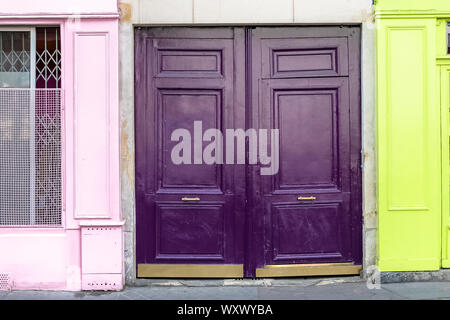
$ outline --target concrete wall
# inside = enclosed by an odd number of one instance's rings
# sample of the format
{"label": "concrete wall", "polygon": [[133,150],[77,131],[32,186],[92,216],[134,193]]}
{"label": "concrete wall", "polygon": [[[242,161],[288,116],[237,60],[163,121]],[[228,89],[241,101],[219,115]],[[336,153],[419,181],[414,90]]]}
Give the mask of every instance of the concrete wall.
{"label": "concrete wall", "polygon": [[220,23],[224,24],[241,23],[245,24],[258,23],[360,23],[371,19],[372,11],[372,0],[316,0],[312,1],[306,0],[124,0],[120,1],[122,9],[128,8],[127,22],[138,24],[212,24]]}
{"label": "concrete wall", "polygon": [[136,284],[135,265],[135,225],[134,160],[134,60],[133,56],[134,40],[133,30],[135,25],[218,25],[241,24],[281,24],[285,25],[302,24],[342,24],[347,23],[362,24],[362,110],[363,146],[363,191],[364,237],[363,241],[364,259],[364,269],[376,263],[376,234],[375,153],[375,66],[374,59],[375,45],[372,0],[246,0],[121,0],[120,5],[121,16],[120,31],[120,102],[121,144],[121,194],[122,212],[125,219],[125,260],[126,280],[128,284]]}

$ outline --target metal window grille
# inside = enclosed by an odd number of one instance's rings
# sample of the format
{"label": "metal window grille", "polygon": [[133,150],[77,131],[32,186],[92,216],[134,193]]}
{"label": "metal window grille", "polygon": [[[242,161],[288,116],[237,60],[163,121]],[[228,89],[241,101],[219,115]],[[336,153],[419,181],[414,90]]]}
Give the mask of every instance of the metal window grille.
{"label": "metal window grille", "polygon": [[447,26],[447,54],[450,54],[450,23],[448,23]]}
{"label": "metal window grille", "polygon": [[11,280],[9,274],[0,273],[0,291],[5,291],[10,289],[11,287]]}
{"label": "metal window grille", "polygon": [[61,177],[61,147],[62,143],[61,138],[61,89],[49,89],[45,90],[35,89],[35,108],[35,167],[36,171],[35,180],[35,224],[42,225],[61,225],[62,188]]}
{"label": "metal window grille", "polygon": [[31,35],[29,31],[4,31],[0,33],[0,87],[30,87],[31,57],[30,39]]}
{"label": "metal window grille", "polygon": [[0,225],[20,226],[39,225],[49,226],[61,224],[61,131],[61,89],[0,89]]}
{"label": "metal window grille", "polygon": [[60,39],[59,28],[53,27],[47,27],[43,28],[36,28],[36,88],[60,88],[61,74],[61,62]]}
{"label": "metal window grille", "polygon": [[30,36],[28,32],[2,32],[0,38],[0,72],[29,72],[30,64],[30,48],[29,46]]}
{"label": "metal window grille", "polygon": [[61,61],[59,28],[29,28],[33,31],[0,31],[0,226],[61,226],[62,195],[61,156],[61,99],[62,95],[60,87],[61,75]]}
{"label": "metal window grille", "polygon": [[30,89],[20,90],[1,89],[0,92],[0,225],[29,225],[31,221],[30,218],[30,201],[31,197],[30,180]]}

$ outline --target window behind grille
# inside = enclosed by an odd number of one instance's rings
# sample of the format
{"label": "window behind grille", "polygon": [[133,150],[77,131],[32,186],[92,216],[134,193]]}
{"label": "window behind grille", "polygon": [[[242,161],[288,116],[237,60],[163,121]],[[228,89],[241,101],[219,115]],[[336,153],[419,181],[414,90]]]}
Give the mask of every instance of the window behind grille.
{"label": "window behind grille", "polygon": [[447,26],[447,53],[450,54],[450,23],[448,23]]}
{"label": "window behind grille", "polygon": [[56,226],[61,225],[61,90],[61,60],[59,28],[51,27],[38,28],[0,30],[0,226]]}

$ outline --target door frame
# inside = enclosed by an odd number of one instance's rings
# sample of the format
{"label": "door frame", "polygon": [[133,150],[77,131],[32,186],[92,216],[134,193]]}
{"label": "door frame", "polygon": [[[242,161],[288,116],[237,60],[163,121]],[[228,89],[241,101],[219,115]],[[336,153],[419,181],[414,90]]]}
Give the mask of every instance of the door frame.
{"label": "door frame", "polygon": [[442,213],[441,226],[441,268],[450,268],[450,246],[449,248],[450,229],[450,154],[449,142],[450,136],[450,55],[448,52],[448,38],[450,34],[450,19],[442,19],[438,21],[437,33],[438,45],[437,70],[440,105],[441,117],[441,188],[442,198],[441,209]]}
{"label": "door frame", "polygon": [[449,93],[450,83],[450,59],[438,68],[440,82],[441,128],[441,164],[442,176],[441,180],[442,186],[442,210],[441,247],[441,262],[443,268],[450,268],[450,262],[449,249],[447,239],[450,235],[449,229],[450,227],[450,218],[449,213],[450,207],[449,203],[450,199],[449,189],[450,185],[450,180],[449,176],[450,172],[449,168],[450,164],[449,159],[450,155],[449,148],[449,107],[450,97]]}
{"label": "door frame", "polygon": [[[352,153],[351,165],[352,179],[352,196],[355,196],[360,200],[356,202],[359,207],[355,209],[360,213],[356,216],[352,216],[352,220],[359,226],[355,231],[352,237],[359,240],[353,245],[359,248],[360,254],[358,258],[358,270],[361,271],[362,257],[363,252],[362,243],[362,234],[363,230],[362,223],[363,218],[362,211],[362,194],[363,190],[362,175],[362,161],[361,157],[362,151],[362,112],[361,89],[362,82],[361,65],[362,64],[361,55],[362,44],[361,39],[361,24],[347,24],[344,26],[354,28],[358,30],[358,37],[349,43],[349,59],[352,63],[354,70],[357,70],[354,77],[349,77],[350,97],[351,101],[350,105],[350,109],[357,112],[351,112],[352,115],[351,124],[355,122],[355,117],[357,125],[352,127],[351,134],[351,141],[352,151],[354,148],[358,149],[357,155]],[[199,26],[193,25],[173,26],[175,25],[159,26],[154,25],[147,28],[159,28],[163,27],[172,28],[191,28],[226,27],[241,28],[245,30],[245,37],[246,41],[251,40],[251,32],[247,32],[252,28],[252,25],[235,26],[231,25],[210,26],[206,25]],[[250,212],[246,209],[245,218],[245,229],[248,231],[245,243],[245,251],[250,253],[254,245],[254,241],[250,240],[254,237],[253,230],[254,230]],[[307,25],[294,25],[290,24],[281,26],[273,25],[258,25],[253,27],[270,28],[294,28],[299,29],[303,28],[331,30],[335,30],[339,27],[336,25],[323,26]],[[251,85],[251,74],[247,69],[251,69],[251,46],[245,45],[246,49],[245,53],[246,57],[246,91]],[[244,277],[254,277],[258,275],[255,273],[247,271],[252,268],[249,259],[250,255],[245,254],[244,267]],[[246,181],[252,177],[258,170],[257,166],[249,165],[247,160],[246,166]],[[251,102],[251,95],[247,94],[245,99],[246,103],[246,116],[249,111],[249,105]],[[322,271],[325,276],[337,273]],[[351,54],[356,54],[357,59],[350,59]],[[307,270],[305,275],[319,275],[315,273],[311,274]],[[267,272],[261,272],[260,276],[267,276]],[[135,47],[136,36],[133,37],[133,46]],[[349,263],[345,263],[341,265],[346,268]],[[318,268],[315,270],[326,270],[326,268]],[[355,274],[354,268],[351,272],[351,274]],[[357,94],[353,93],[356,87]],[[133,108],[136,112],[136,103]],[[339,274],[348,274],[348,272],[344,272]],[[357,190],[354,195],[355,185]],[[138,29],[141,26],[133,26]],[[253,270],[258,269],[254,265]],[[136,65],[134,65],[134,72],[136,69]],[[246,193],[250,192],[248,187]],[[353,52],[351,48],[356,49]],[[249,118],[247,115],[246,122]],[[138,241],[137,235],[135,240]]]}

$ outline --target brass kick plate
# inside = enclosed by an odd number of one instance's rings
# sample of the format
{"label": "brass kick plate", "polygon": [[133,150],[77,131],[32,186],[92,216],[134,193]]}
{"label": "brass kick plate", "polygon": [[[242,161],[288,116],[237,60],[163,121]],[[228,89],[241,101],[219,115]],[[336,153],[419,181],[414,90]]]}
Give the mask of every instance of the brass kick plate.
{"label": "brass kick plate", "polygon": [[362,269],[362,266],[351,263],[330,263],[326,264],[306,264],[284,265],[267,265],[263,268],[256,268],[256,277],[260,278],[269,277],[285,277],[308,276],[316,276],[339,275],[359,275]]}
{"label": "brass kick plate", "polygon": [[[176,264],[138,264],[137,276],[149,278],[243,278],[243,265],[210,265]],[[362,265],[355,265],[352,263],[326,263],[322,264],[306,264],[284,265],[267,265],[263,268],[256,268],[256,278],[275,277],[317,276],[340,275],[359,275],[362,269]]]}
{"label": "brass kick plate", "polygon": [[170,264],[138,264],[137,277],[158,278],[243,278],[243,265],[216,265]]}

